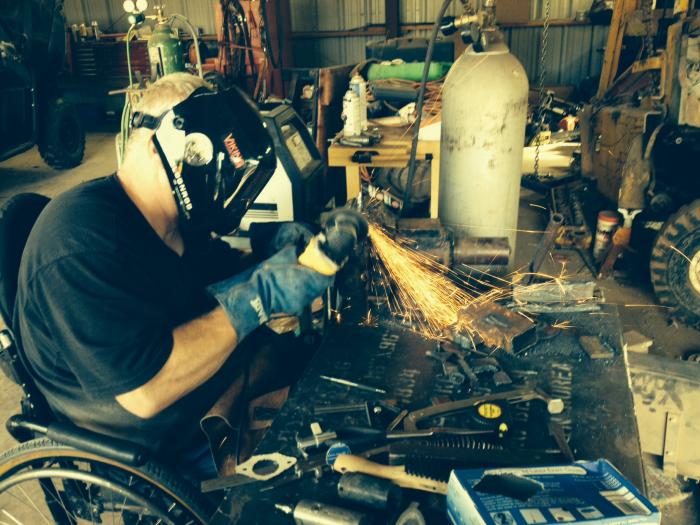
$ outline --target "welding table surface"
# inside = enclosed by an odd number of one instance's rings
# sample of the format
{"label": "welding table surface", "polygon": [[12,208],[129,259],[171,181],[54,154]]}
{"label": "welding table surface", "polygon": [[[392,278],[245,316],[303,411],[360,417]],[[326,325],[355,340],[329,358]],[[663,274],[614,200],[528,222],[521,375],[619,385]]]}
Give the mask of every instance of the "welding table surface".
{"label": "welding table surface", "polygon": [[[308,435],[310,422],[321,421],[362,425],[363,414],[340,416],[313,416],[313,406],[394,398],[410,409],[424,408],[435,394],[440,364],[425,357],[426,350],[435,349],[435,344],[414,333],[398,328],[341,325],[332,329],[257,449],[256,454],[278,452],[299,457],[295,442],[295,434]],[[573,328],[561,331],[555,338],[542,341],[518,358],[498,354],[507,369],[516,367],[537,371],[539,378],[552,363],[570,364],[573,370],[572,417],[573,424],[570,444],[577,459],[607,458],[640,489],[645,490],[640,445],[626,367],[622,350],[621,326],[615,306],[604,305],[600,312],[542,317],[553,323],[569,320]],[[338,475],[327,473],[319,484],[310,477],[261,493],[262,484],[230,489],[212,522],[216,525],[231,523],[285,523],[285,517],[272,507],[276,503],[293,505],[301,499],[308,498],[343,506],[334,496]],[[579,335],[599,336],[617,350],[614,359],[591,360],[576,341]],[[369,393],[327,382],[319,378],[320,373],[386,389],[387,395]]]}

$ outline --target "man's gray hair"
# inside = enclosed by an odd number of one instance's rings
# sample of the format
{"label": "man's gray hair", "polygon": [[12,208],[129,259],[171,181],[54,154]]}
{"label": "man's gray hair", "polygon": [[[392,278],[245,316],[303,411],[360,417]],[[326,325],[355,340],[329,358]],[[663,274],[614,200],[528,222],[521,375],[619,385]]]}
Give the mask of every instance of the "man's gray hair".
{"label": "man's gray hair", "polygon": [[[156,117],[166,112],[189,97],[196,90],[203,87],[214,90],[213,86],[198,76],[182,72],[170,74],[161,78],[147,88],[132,108],[132,113],[139,112]],[[124,158],[128,157],[135,144],[142,143],[153,134],[152,130],[142,129],[134,129],[128,141]]]}
{"label": "man's gray hair", "polygon": [[140,99],[133,108],[134,112],[138,111],[149,115],[158,116],[165,112],[186,99],[197,89],[202,87],[214,89],[209,83],[197,76],[183,72],[181,73],[173,73],[159,79],[145,90]]}

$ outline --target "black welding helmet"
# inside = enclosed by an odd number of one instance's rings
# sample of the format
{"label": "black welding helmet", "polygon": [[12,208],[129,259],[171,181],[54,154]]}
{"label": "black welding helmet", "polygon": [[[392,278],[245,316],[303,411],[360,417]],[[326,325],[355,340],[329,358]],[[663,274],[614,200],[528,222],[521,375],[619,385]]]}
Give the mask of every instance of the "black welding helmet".
{"label": "black welding helmet", "polygon": [[271,137],[255,105],[242,91],[235,87],[216,92],[201,87],[185,100],[158,117],[135,113],[132,123],[133,127],[147,127],[155,130],[153,142],[165,169],[178,207],[183,233],[187,235],[216,232],[224,235],[237,228],[242,218],[270,179],[276,167],[276,158]]}

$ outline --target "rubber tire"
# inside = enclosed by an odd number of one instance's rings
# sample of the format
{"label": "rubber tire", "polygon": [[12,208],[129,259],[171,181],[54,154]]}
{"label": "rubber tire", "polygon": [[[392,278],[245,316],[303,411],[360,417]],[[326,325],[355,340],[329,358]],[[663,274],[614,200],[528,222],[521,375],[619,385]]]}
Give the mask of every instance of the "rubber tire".
{"label": "rubber tire", "polygon": [[700,250],[700,199],[683,207],[668,219],[660,231],[653,249],[650,264],[652,282],[655,292],[660,303],[671,308],[671,316],[690,326],[700,330],[700,294],[694,289],[689,277],[690,262]]}
{"label": "rubber tire", "polygon": [[51,167],[55,169],[67,169],[77,166],[82,162],[85,146],[85,134],[83,126],[75,106],[60,97],[49,102],[40,118],[42,123],[38,142],[39,152],[43,160]]}
{"label": "rubber tire", "polygon": [[0,480],[13,473],[22,470],[22,465],[44,458],[69,458],[110,466],[135,475],[159,490],[166,493],[199,520],[192,523],[204,525],[208,523],[213,515],[215,508],[212,501],[200,493],[191,483],[160,465],[152,462],[148,462],[139,467],[128,466],[112,460],[57,443],[47,438],[40,438],[22,443],[0,455]]}

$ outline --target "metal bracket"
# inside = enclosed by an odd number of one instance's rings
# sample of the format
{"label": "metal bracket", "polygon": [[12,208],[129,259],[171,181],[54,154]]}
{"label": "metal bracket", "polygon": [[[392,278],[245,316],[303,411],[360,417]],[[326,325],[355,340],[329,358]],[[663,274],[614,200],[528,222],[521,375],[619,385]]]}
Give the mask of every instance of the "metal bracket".
{"label": "metal bracket", "polygon": [[[236,467],[236,473],[243,475],[256,480],[265,481],[273,478],[285,471],[293,467],[297,461],[296,457],[286,456],[275,451],[275,453],[255,455]],[[261,467],[267,463],[272,471],[260,473],[255,471],[256,467]]]}

